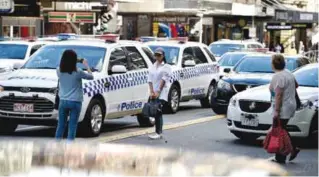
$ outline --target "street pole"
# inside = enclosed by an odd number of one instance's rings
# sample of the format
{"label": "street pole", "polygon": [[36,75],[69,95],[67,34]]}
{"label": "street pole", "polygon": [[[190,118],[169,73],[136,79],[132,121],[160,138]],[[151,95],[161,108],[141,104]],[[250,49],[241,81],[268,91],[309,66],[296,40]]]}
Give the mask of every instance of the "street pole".
{"label": "street pole", "polygon": [[202,43],[203,28],[203,14],[201,13],[196,15],[199,17],[200,17],[199,26],[200,24],[199,33],[199,42]]}

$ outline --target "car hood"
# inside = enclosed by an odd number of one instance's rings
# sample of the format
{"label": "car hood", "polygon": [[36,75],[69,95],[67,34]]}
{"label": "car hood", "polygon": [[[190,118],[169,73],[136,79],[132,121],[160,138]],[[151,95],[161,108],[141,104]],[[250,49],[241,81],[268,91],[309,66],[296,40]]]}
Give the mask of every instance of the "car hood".
{"label": "car hood", "polygon": [[0,59],[0,68],[8,68],[12,69],[14,64],[18,62],[19,63],[24,63],[24,60],[16,59]]}
{"label": "car hood", "polygon": [[251,85],[262,85],[267,84],[271,81],[273,74],[267,73],[231,73],[224,77],[223,76],[223,80],[232,84],[236,84]]}
{"label": "car hood", "polygon": [[[245,90],[245,91],[237,93],[235,97],[237,99],[253,100],[260,101],[270,101],[271,95],[269,89],[269,84],[266,85],[257,87]],[[317,98],[317,96],[319,92],[319,88],[313,87],[299,87],[297,90],[299,96],[301,100],[307,100],[313,98]]]}
{"label": "car hood", "polygon": [[4,76],[4,80],[1,80],[0,83],[1,86],[18,87],[33,87],[48,88],[52,88],[57,86],[57,82],[58,78],[57,77],[56,70],[38,69],[21,69],[10,73]]}

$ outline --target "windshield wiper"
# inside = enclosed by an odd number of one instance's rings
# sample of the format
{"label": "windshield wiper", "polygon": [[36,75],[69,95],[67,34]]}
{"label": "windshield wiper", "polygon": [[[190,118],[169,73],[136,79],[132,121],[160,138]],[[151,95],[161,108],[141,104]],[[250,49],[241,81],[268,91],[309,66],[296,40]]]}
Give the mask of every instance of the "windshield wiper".
{"label": "windshield wiper", "polygon": [[57,68],[49,67],[29,67],[27,68],[24,69],[55,69]]}
{"label": "windshield wiper", "polygon": [[[94,68],[90,68],[92,72],[95,72],[100,71],[98,69]],[[88,71],[86,70],[88,69],[84,68],[81,70]]]}
{"label": "windshield wiper", "polygon": [[249,71],[249,73],[272,73],[274,72],[268,71]]}
{"label": "windshield wiper", "polygon": [[299,85],[297,86],[306,87],[317,87],[319,86],[309,85]]}

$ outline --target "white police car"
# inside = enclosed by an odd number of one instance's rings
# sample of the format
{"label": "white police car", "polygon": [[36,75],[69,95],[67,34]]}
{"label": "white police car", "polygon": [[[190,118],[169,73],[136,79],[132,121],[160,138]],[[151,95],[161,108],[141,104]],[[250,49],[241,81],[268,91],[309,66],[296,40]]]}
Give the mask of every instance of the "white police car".
{"label": "white police car", "polygon": [[[238,93],[232,97],[228,107],[227,116],[228,129],[237,137],[243,139],[255,139],[266,134],[271,127],[272,123],[272,106],[270,100],[269,84],[264,86],[257,87]],[[297,91],[299,95],[302,105],[296,112],[293,118],[290,119],[288,123],[287,128],[291,135],[295,137],[310,137],[315,144],[318,140],[318,95],[319,91],[318,84],[318,64],[310,64],[302,67],[294,72],[295,78],[299,85]]]}
{"label": "white police car", "polygon": [[225,40],[221,40],[211,43],[209,46],[210,51],[215,55],[218,62],[222,55],[230,51],[240,51],[244,49],[261,49],[264,47],[263,44],[260,43],[255,41],[247,40],[233,40],[223,39]]}
{"label": "white police car", "polygon": [[171,81],[170,89],[168,97],[168,103],[165,107],[167,112],[175,113],[178,111],[180,102],[183,101],[188,101],[194,99],[199,99],[201,103],[202,107],[210,107],[210,95],[213,91],[219,79],[218,69],[218,65],[214,57],[205,44],[194,42],[187,42],[187,38],[180,38],[176,40],[160,41],[153,41],[145,43],[150,47],[153,51],[160,47],[165,51],[165,56],[168,64],[172,66],[173,73],[173,77]]}
{"label": "white police car", "polygon": [[4,41],[0,42],[0,75],[2,75],[20,67],[26,62],[28,58],[40,48],[45,45],[49,43],[48,41],[27,40],[14,40],[12,41]]}
{"label": "white police car", "polygon": [[[79,120],[79,130],[90,136],[96,136],[100,133],[104,120],[118,118],[129,115],[138,115],[138,121],[141,126],[154,126],[154,120],[150,118],[145,118],[140,115],[144,103],[148,100],[148,86],[147,81],[148,69],[152,64],[143,50],[147,46],[141,46],[138,42],[132,43],[118,41],[114,42],[77,40],[68,40],[61,42],[56,42],[45,46],[33,55],[21,69],[10,73],[8,78],[4,81],[0,81],[0,131],[5,132],[13,132],[19,124],[40,125],[55,125],[58,113],[54,108],[55,94],[57,91],[57,82],[56,69],[59,65],[62,54],[66,49],[72,49],[77,53],[79,58],[83,58],[87,59],[89,64],[92,68],[94,79],[93,81],[83,81],[83,86],[84,100]],[[115,41],[114,36],[111,36],[110,39]],[[77,66],[83,68],[82,63]]]}

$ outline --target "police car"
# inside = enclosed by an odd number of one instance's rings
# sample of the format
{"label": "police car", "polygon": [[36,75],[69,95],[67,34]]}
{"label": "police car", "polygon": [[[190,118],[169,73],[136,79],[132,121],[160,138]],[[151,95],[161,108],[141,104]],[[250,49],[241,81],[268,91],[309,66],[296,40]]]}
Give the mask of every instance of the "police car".
{"label": "police car", "polygon": [[0,42],[0,75],[2,75],[20,67],[26,62],[28,58],[40,48],[45,45],[49,43],[48,41],[41,41],[33,40],[29,39],[31,40],[22,40],[4,41]]}
{"label": "police car", "polygon": [[184,101],[188,101],[194,99],[199,99],[202,107],[210,107],[210,95],[213,91],[219,79],[218,70],[219,72],[218,65],[214,57],[205,44],[194,42],[188,42],[186,38],[178,38],[174,40],[158,41],[152,41],[146,43],[153,51],[160,47],[165,51],[165,56],[168,63],[172,66],[173,74],[170,85],[169,84],[170,90],[168,96],[168,103],[165,107],[165,112],[176,113],[179,108],[180,102]]}
{"label": "police car", "polygon": [[[72,49],[77,53],[79,58],[83,58],[87,59],[89,64],[92,69],[94,77],[94,81],[83,81],[83,89],[84,99],[79,120],[79,131],[91,136],[98,136],[105,119],[114,119],[129,115],[137,115],[138,121],[141,126],[154,126],[154,119],[150,118],[146,118],[140,115],[144,103],[147,102],[149,96],[147,79],[148,69],[152,64],[142,49],[148,48],[137,43],[118,41],[118,36],[107,36],[102,40],[66,40],[46,45],[33,55],[20,70],[13,71],[6,80],[0,81],[0,131],[5,132],[14,132],[18,124],[39,125],[55,125],[57,119],[58,113],[54,108],[55,95],[57,91],[57,82],[56,69],[59,65],[62,54],[66,49]],[[78,64],[78,68],[84,68],[83,64]]]}
{"label": "police car", "polygon": [[223,54],[224,54],[230,51],[235,51],[249,49],[260,49],[264,48],[263,44],[260,43],[255,41],[249,40],[232,40],[224,39],[211,43],[209,46],[210,51],[215,55],[217,60],[219,60]]}
{"label": "police car", "polygon": [[[268,84],[264,86],[257,87],[238,93],[232,97],[228,107],[227,118],[227,127],[235,136],[241,139],[250,139],[248,140],[256,139],[260,136],[265,135],[271,127],[272,123],[272,106],[270,100],[271,97]],[[294,116],[288,121],[287,129],[293,137],[311,138],[310,142],[317,144],[318,140],[318,95],[319,91],[318,84],[318,64],[308,64],[298,69],[294,72],[295,78],[299,85],[297,91],[301,101],[301,106],[296,111]]]}

